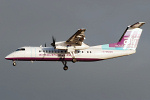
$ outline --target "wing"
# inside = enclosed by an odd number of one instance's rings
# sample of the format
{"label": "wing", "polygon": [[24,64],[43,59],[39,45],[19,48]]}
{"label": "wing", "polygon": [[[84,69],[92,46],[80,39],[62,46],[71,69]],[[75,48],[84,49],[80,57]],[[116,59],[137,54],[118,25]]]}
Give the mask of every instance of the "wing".
{"label": "wing", "polygon": [[84,41],[85,37],[84,32],[87,30],[85,29],[79,29],[77,32],[66,41],[68,44],[73,44],[81,46],[83,41]]}

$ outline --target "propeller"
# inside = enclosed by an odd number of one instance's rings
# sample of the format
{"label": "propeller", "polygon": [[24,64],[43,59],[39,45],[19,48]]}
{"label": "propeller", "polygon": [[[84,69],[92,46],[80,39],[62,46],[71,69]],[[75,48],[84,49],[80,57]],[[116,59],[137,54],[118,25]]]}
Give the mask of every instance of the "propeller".
{"label": "propeller", "polygon": [[52,38],[53,42],[51,44],[55,49],[55,42],[56,40],[53,35]]}

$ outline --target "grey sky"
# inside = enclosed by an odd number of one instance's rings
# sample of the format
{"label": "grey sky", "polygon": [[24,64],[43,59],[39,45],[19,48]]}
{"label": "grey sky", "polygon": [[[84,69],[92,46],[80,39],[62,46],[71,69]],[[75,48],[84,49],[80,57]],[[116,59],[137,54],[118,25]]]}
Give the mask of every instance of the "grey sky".
{"label": "grey sky", "polygon": [[[0,62],[0,99],[3,100],[64,100],[150,100],[150,63],[149,58],[150,42],[149,38],[150,26],[150,1],[148,0],[100,0],[0,0],[0,47],[1,45],[0,54],[1,57]],[[34,62],[33,64],[30,62],[18,62],[16,67],[12,67],[12,61],[5,60],[4,57],[19,47],[24,46],[36,46],[45,45],[45,41],[49,47],[52,41],[51,36],[54,35],[57,41],[61,41],[66,40],[80,28],[86,28],[87,30],[85,34],[86,38],[85,43],[92,45],[97,45],[117,42],[128,25],[132,24],[139,21],[143,21],[147,23],[142,27],[143,31],[137,50],[136,54],[124,57],[97,62],[78,62],[74,64],[70,62],[68,63],[69,69],[68,71],[63,71],[63,66],[61,62]]]}

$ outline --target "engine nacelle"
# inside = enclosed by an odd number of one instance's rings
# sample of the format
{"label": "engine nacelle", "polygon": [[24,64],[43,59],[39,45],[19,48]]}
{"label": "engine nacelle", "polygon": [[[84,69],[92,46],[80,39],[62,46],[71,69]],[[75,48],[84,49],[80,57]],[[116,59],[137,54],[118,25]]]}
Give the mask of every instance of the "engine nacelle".
{"label": "engine nacelle", "polygon": [[79,46],[75,44],[69,44],[65,42],[67,41],[63,41],[61,42],[57,42],[55,43],[55,47],[56,49],[67,50],[70,48],[74,49],[75,50],[79,50],[88,49],[90,47],[86,44],[84,43],[83,42],[81,46]]}

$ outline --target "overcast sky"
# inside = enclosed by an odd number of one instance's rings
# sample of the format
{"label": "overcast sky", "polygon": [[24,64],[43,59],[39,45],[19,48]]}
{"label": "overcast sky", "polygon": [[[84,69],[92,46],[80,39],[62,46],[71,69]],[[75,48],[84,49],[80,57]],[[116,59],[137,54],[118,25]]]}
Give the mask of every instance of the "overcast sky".
{"label": "overcast sky", "polygon": [[[150,43],[150,0],[0,0],[0,74],[0,100],[150,100],[150,61],[149,57]],[[36,46],[45,45],[45,41],[49,47],[52,41],[51,37],[54,35],[57,41],[65,41],[71,36],[80,28],[85,28],[87,29],[85,33],[86,37],[85,43],[91,45],[97,45],[117,42],[123,33],[127,26],[135,23],[139,21],[143,21],[147,23],[142,26],[143,32],[137,49],[137,53],[129,56],[96,62],[79,62],[75,63],[69,62],[68,64],[69,68],[68,72],[63,70],[63,64],[60,62],[24,62],[18,61],[16,67],[13,67],[12,62],[4,59],[6,55],[12,52],[19,47],[26,46]]]}

